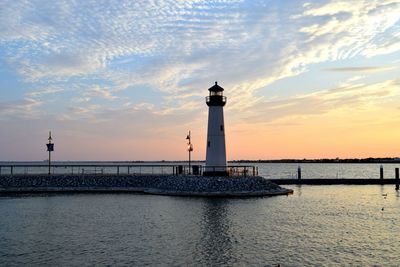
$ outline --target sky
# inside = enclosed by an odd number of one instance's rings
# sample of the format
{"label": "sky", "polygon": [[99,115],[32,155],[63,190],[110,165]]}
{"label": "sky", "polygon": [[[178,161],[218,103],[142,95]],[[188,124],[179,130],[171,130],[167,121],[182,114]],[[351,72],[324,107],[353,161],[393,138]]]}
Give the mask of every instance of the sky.
{"label": "sky", "polygon": [[46,143],[50,129],[56,146],[51,158],[58,160],[183,160],[187,159],[186,134],[190,129],[194,148],[192,159],[205,160],[208,108],[204,100],[215,81],[226,90],[227,104],[224,108],[227,152],[228,160],[248,159],[390,157],[400,157],[400,0],[308,1],[279,0],[207,1],[203,0],[105,1],[89,1],[1,0],[0,8],[0,161],[19,161],[43,160],[47,158]]}

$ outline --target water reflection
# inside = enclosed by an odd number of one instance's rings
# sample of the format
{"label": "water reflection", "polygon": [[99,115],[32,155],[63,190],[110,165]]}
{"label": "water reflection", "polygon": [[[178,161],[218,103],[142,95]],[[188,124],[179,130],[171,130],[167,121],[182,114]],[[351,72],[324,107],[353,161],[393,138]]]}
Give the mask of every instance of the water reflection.
{"label": "water reflection", "polygon": [[296,185],[296,192],[300,198],[301,195],[302,197],[302,186],[303,185],[300,184]]}
{"label": "water reflection", "polygon": [[287,186],[295,191],[295,195],[287,197],[240,199],[218,199],[186,198],[125,194],[88,194],[22,198],[18,197],[0,198],[0,266],[77,266],[81,265],[108,266],[274,266],[280,263],[284,266],[399,266],[400,235],[392,234],[398,232],[398,220],[400,216],[400,196],[392,184],[381,187],[375,185],[359,186],[354,185],[300,186]]}
{"label": "water reflection", "polygon": [[201,231],[199,243],[196,251],[201,255],[197,255],[203,259],[197,259],[207,266],[225,265],[232,260],[232,236],[230,232],[230,223],[228,213],[229,201],[224,199],[205,199],[203,203],[203,216],[202,214],[203,221],[201,227]]}

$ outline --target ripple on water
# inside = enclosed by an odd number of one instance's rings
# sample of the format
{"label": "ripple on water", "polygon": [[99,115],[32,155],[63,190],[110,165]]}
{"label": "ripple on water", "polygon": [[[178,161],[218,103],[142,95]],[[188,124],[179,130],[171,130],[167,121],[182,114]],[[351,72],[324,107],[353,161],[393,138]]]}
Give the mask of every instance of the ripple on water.
{"label": "ripple on water", "polygon": [[293,186],[295,193],[290,196],[242,199],[168,197],[128,194],[50,195],[0,198],[0,214],[4,215],[0,221],[0,260],[5,266],[37,265],[176,265],[231,266],[245,265],[252,266],[275,265],[279,263],[283,266],[322,265],[397,266],[400,247],[397,222],[400,217],[400,199],[391,186]]}

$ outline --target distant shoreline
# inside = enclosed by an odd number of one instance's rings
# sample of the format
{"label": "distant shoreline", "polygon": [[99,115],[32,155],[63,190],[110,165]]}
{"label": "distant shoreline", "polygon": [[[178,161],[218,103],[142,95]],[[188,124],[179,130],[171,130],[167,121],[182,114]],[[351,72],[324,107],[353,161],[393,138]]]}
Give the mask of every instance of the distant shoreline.
{"label": "distant shoreline", "polygon": [[237,160],[231,161],[229,162],[236,163],[400,163],[400,158],[364,158],[362,159],[354,158],[352,159],[291,159],[269,160]]}
{"label": "distant shoreline", "polygon": [[[281,159],[267,160],[263,159],[257,160],[232,160],[227,162],[230,163],[288,163],[376,163],[391,163],[395,164],[400,163],[400,158],[357,158],[341,159],[337,158],[333,159]],[[127,164],[131,163],[135,164],[142,163],[148,164],[153,163],[187,163],[187,160],[161,160],[153,161],[131,160],[116,161],[112,160],[108,161],[107,160],[101,161],[103,160],[95,161],[97,160],[90,161],[86,160],[80,161],[66,160],[64,161],[53,161],[53,163],[59,162],[62,163],[99,163],[122,163]],[[46,162],[46,160],[41,161],[0,161],[0,164],[21,163],[39,163]],[[192,160],[191,163],[194,164],[203,164],[206,162],[203,160]]]}

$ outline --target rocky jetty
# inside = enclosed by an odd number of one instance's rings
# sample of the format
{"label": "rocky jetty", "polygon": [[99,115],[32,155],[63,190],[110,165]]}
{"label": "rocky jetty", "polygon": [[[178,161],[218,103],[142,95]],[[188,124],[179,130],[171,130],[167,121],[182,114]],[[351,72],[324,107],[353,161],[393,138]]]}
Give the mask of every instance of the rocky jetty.
{"label": "rocky jetty", "polygon": [[292,190],[283,188],[261,177],[257,176],[212,177],[194,176],[138,175],[102,175],[97,174],[93,175],[28,175],[0,176],[0,193],[11,193],[52,192],[137,192],[166,195],[199,196],[264,196],[273,195],[290,194]]}

